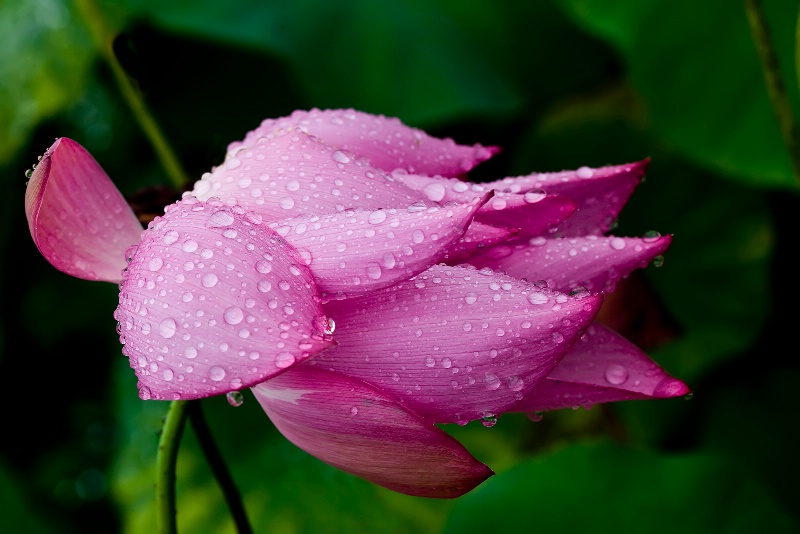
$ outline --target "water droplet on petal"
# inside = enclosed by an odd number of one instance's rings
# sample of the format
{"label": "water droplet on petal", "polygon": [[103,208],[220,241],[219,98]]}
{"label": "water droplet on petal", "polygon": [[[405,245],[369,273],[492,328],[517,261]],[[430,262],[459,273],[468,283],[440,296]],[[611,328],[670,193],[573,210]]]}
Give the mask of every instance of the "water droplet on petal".
{"label": "water droplet on petal", "polygon": [[171,318],[167,318],[162,321],[159,325],[159,333],[165,338],[170,338],[174,336],[176,332],[177,326],[175,320]]}
{"label": "water droplet on petal", "polygon": [[216,382],[223,380],[226,374],[225,370],[218,366],[214,366],[209,369],[209,378]]}
{"label": "water droplet on petal", "polygon": [[243,320],[244,316],[244,312],[239,307],[233,306],[226,309],[223,316],[226,323],[232,325],[239,324]]}
{"label": "water droplet on petal", "polygon": [[629,376],[628,370],[623,366],[619,364],[612,364],[608,366],[605,372],[605,378],[610,384],[615,385],[620,385],[626,382]]}
{"label": "water droplet on petal", "polygon": [[282,369],[288,367],[295,363],[295,357],[291,353],[285,352],[277,355],[275,361],[275,366]]}
{"label": "water droplet on petal", "polygon": [[611,239],[609,243],[610,247],[616,250],[621,250],[625,248],[626,244],[625,240],[624,239],[619,237],[614,237],[616,238]]}

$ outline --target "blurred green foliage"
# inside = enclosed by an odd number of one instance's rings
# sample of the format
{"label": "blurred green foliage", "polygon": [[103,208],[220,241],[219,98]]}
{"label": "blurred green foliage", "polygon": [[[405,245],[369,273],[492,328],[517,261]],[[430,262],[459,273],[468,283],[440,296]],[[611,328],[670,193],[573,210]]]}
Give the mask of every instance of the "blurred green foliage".
{"label": "blurred green foliage", "polygon": [[[474,171],[475,179],[651,159],[647,177],[621,215],[614,233],[634,236],[653,229],[676,236],[661,269],[647,268],[621,285],[613,312],[627,334],[696,392],[693,400],[635,401],[586,410],[553,412],[536,424],[519,415],[502,416],[496,426],[445,427],[499,474],[470,494],[451,502],[397,495],[345,474],[297,450],[274,429],[249,392],[239,409],[216,397],[202,401],[208,420],[238,484],[257,532],[468,532],[476,529],[558,531],[796,532],[798,528],[798,434],[791,422],[798,371],[791,293],[798,190],[768,97],[740,1],[610,0],[325,2],[125,0],[98,4],[117,36],[113,48],[194,179],[222,160],[226,146],[266,119],[313,107],[348,107],[394,116],[438,136],[502,146],[503,152]],[[121,96],[74,3],[66,0],[0,0],[0,168],[11,193],[0,196],[0,294],[5,305],[0,326],[0,362],[7,413],[0,455],[0,503],[6,527],[15,532],[154,532],[153,472],[158,430],[167,405],[137,399],[134,378],[114,333],[115,286],[77,281],[54,270],[40,257],[29,236],[23,209],[24,173],[56,136],[71,136],[89,149],[126,195],[169,181]],[[233,532],[233,525],[191,429],[186,430],[178,467],[179,528],[192,533]],[[797,103],[794,56],[795,1],[763,0],[793,103]]]}

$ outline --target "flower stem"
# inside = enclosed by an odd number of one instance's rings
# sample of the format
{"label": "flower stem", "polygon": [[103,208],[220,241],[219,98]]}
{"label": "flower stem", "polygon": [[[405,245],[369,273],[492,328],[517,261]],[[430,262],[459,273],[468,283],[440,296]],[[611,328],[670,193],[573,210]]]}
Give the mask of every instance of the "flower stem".
{"label": "flower stem", "polygon": [[120,91],[157,155],[161,164],[173,185],[178,191],[182,191],[191,181],[151,112],[149,110],[139,90],[118,61],[113,49],[113,41],[116,34],[110,27],[94,0],[78,0],[77,5],[86,25],[99,52],[110,66]]}
{"label": "flower stem", "polygon": [[238,534],[252,534],[252,530],[239,492],[220,452],[213,438],[208,425],[203,414],[200,402],[193,402],[189,410],[189,415],[192,426],[206,458],[207,462],[216,478],[224,496],[237,530]]}
{"label": "flower stem", "polygon": [[190,401],[171,401],[163,425],[159,442],[156,464],[157,473],[156,482],[157,517],[160,534],[177,534],[176,500],[175,495],[176,466],[179,447],[190,405],[195,404]]}
{"label": "flower stem", "polygon": [[[761,64],[769,97],[774,111],[778,119],[781,131],[791,162],[796,182],[800,185],[800,134],[781,73],[779,62],[772,40],[768,24],[763,9],[761,0],[745,0],[745,7],[753,39]],[[800,21],[798,21],[798,35],[800,35]]]}

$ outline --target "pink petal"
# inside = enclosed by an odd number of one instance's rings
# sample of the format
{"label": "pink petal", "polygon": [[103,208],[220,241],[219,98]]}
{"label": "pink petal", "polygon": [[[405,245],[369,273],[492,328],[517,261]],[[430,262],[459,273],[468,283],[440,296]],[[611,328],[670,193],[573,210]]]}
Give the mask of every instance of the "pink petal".
{"label": "pink petal", "polygon": [[567,238],[547,239],[543,237],[532,238],[519,244],[500,244],[477,256],[471,258],[467,261],[478,268],[489,267],[519,278],[531,280],[544,280],[555,290],[568,292],[581,285],[592,292],[613,291],[617,282],[635,269],[645,267],[657,256],[664,253],[671,242],[671,236],[661,236],[634,238],[588,236],[581,238]]}
{"label": "pink petal", "polygon": [[[521,236],[536,236],[544,233],[568,219],[574,213],[576,205],[569,197],[555,195],[548,195],[542,191],[527,191],[521,194],[497,190],[493,198],[481,208],[476,217],[476,221],[500,227],[517,227]],[[484,195],[492,189],[484,184],[471,184],[455,178],[446,178],[439,176],[432,177],[394,172],[393,176],[410,188],[421,193],[430,201],[439,202],[467,202]]]}
{"label": "pink petal", "polygon": [[411,280],[361,298],[330,302],[324,306],[328,316],[335,320],[337,347],[315,357],[311,364],[359,378],[402,400],[411,410],[436,423],[462,422],[483,417],[488,418],[503,412],[544,378],[594,317],[602,300],[598,294],[579,299],[550,291],[511,277],[473,269],[437,265]]}
{"label": "pink petal", "polygon": [[477,253],[494,245],[506,241],[517,234],[519,230],[515,228],[500,228],[485,224],[480,223],[473,220],[466,232],[458,241],[449,247],[442,261],[452,265],[464,261]]}
{"label": "pink petal", "polygon": [[252,390],[261,405],[280,432],[299,448],[335,467],[395,491],[415,496],[441,498],[455,498],[467,493],[494,473],[489,468],[474,458],[460,443],[440,429],[411,412],[386,393],[359,380],[317,368],[301,365],[280,376],[256,386]]}
{"label": "pink petal", "polygon": [[137,248],[129,252],[132,259],[121,287],[119,306],[115,313],[125,354],[139,377],[141,398],[188,399],[211,396],[251,386],[280,373],[292,365],[334,344],[324,333],[327,322],[309,271],[295,250],[261,222],[257,216],[238,207],[226,208],[218,202],[203,203],[191,198],[169,206],[164,216],[151,222]]}
{"label": "pink petal", "polygon": [[215,196],[229,203],[234,203],[258,213],[268,221],[276,221],[307,214],[317,215],[341,212],[349,208],[376,209],[392,206],[408,206],[424,198],[386,173],[356,160],[353,156],[302,132],[282,130],[270,136],[248,137],[248,144],[230,153],[224,163],[195,183],[193,194],[203,201]]}
{"label": "pink petal", "polygon": [[563,236],[602,235],[611,228],[622,208],[644,175],[649,159],[638,162],[597,168],[582,167],[576,170],[548,173],[536,173],[525,176],[504,179],[483,184],[486,188],[493,188],[499,191],[522,194],[532,191],[544,190],[549,194],[555,194],[567,196],[577,204],[577,211],[566,221],[558,227],[558,235]]}
{"label": "pink petal", "polygon": [[30,177],[25,196],[25,209],[32,237],[43,256],[56,268],[74,277],[90,280],[118,282],[125,264],[124,251],[139,240],[143,228],[132,210],[100,165],[81,145],[68,138],[59,138],[44,154]]}
{"label": "pink petal", "polygon": [[[291,116],[264,120],[257,129],[249,133],[243,142],[244,146],[252,146],[259,137],[270,135],[279,130],[298,129],[320,138],[326,142],[369,162],[374,167],[390,172],[400,168],[408,172],[432,175],[456,176],[463,174],[499,151],[496,147],[485,147],[479,144],[468,146],[456,144],[452,139],[441,139],[430,136],[421,130],[407,126],[398,119],[365,113],[351,109],[339,109],[325,110],[313,109],[309,111],[295,111]],[[233,143],[229,148],[230,153],[238,150],[243,143]]]}
{"label": "pink petal", "polygon": [[299,250],[311,270],[323,298],[342,299],[361,295],[389,286],[418,274],[441,260],[450,246],[463,236],[475,213],[492,196],[489,191],[484,197],[478,198],[467,204],[443,207],[427,207],[415,205],[407,209],[355,210],[337,214],[299,217],[271,225],[288,242]]}
{"label": "pink petal", "polygon": [[588,328],[584,337],[573,346],[546,379],[540,382],[534,390],[515,406],[512,410],[530,413],[579,406],[589,406],[600,403],[639,399],[668,398],[687,395],[690,391],[686,384],[670,376],[644,353],[620,335],[597,322]]}

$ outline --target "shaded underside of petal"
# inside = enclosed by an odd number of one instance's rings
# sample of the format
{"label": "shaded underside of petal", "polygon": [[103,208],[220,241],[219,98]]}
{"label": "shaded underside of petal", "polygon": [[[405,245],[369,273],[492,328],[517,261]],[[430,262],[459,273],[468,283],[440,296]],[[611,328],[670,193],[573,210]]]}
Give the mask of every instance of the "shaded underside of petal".
{"label": "shaded underside of petal", "polygon": [[567,353],[545,380],[541,381],[531,394],[514,406],[513,410],[527,413],[626,400],[668,398],[687,395],[690,391],[685,383],[669,375],[643,352],[623,337],[599,323],[595,323],[587,329],[585,334]]}
{"label": "shaded underside of petal", "polygon": [[236,204],[258,213],[270,222],[301,215],[335,213],[351,208],[376,209],[392,206],[407,206],[424,199],[421,195],[395,180],[388,174],[355,159],[352,155],[298,130],[282,130],[274,135],[252,139],[252,143],[228,154],[226,160],[196,183],[192,194],[202,201],[216,197],[228,203]]}
{"label": "shaded underside of petal", "polygon": [[497,181],[481,184],[485,187],[507,192],[522,194],[531,191],[543,190],[550,194],[557,194],[567,196],[577,204],[576,213],[558,227],[558,236],[602,235],[611,228],[624,205],[643,178],[649,159],[628,164],[595,168],[584,167],[574,170],[549,173],[536,173],[525,176],[505,178]]}
{"label": "shaded underside of petal", "polygon": [[299,448],[335,467],[395,491],[415,496],[439,498],[456,498],[468,492],[493,474],[489,468],[477,460],[457,441],[442,430],[411,412],[382,391],[359,380],[317,368],[301,365],[280,376],[256,386],[252,389],[259,402],[279,431]]}
{"label": "shaded underside of petal", "polygon": [[442,207],[436,206],[427,207],[416,205],[403,209],[353,210],[336,214],[300,217],[271,224],[273,228],[301,253],[313,274],[321,296],[326,299],[338,299],[354,297],[387,287],[416,275],[442,260],[448,248],[463,236],[475,213],[492,196],[490,192],[466,204]]}
{"label": "shaded underside of petal", "polygon": [[567,292],[581,286],[593,292],[609,292],[614,290],[617,282],[635,269],[645,267],[657,256],[662,255],[671,242],[671,236],[662,236],[635,238],[589,236],[580,238],[561,238],[549,239],[538,237],[520,242],[498,245],[477,256],[469,259],[469,263],[479,268],[488,267],[505,272],[509,275],[530,280],[544,280],[555,290]]}
{"label": "shaded underside of petal", "polygon": [[310,364],[362,379],[401,399],[410,408],[427,419],[439,423],[461,422],[497,415],[524,396],[547,374],[595,316],[601,300],[597,294],[580,299],[550,291],[511,277],[468,268],[437,265],[411,280],[361,298],[330,302],[324,306],[328,316],[335,320],[337,347],[315,357]]}
{"label": "shaded underside of petal", "polygon": [[477,222],[473,220],[464,235],[455,243],[449,247],[443,259],[444,262],[452,265],[464,261],[477,253],[502,242],[506,241],[519,233],[518,228],[502,228]]}
{"label": "shaded underside of petal", "polygon": [[[555,194],[549,195],[541,190],[530,190],[520,193],[516,193],[498,189],[491,200],[484,205],[476,216],[476,221],[499,227],[513,227],[519,230],[520,235],[529,236],[541,235],[568,219],[575,212],[576,204],[571,198]],[[494,189],[484,184],[471,184],[460,179],[437,176],[432,177],[394,172],[394,177],[422,195],[429,201],[438,202],[467,202]]]}
{"label": "shaded underside of petal", "polygon": [[25,195],[25,208],[31,234],[42,255],[56,268],[72,276],[84,279],[117,282],[121,279],[121,272],[125,265],[124,251],[138,241],[142,232],[142,226],[122,195],[96,160],[78,143],[68,138],[60,138],[45,152],[30,178]]}
{"label": "shaded underside of petal", "polygon": [[257,218],[240,208],[186,199],[167,208],[166,214],[150,223],[131,259],[121,287],[120,302],[116,312],[123,349],[139,378],[141,398],[186,399],[206,397],[248,387],[280,373],[292,365],[333,344],[325,333],[327,322],[310,272],[296,251]]}
{"label": "shaded underside of petal", "polygon": [[485,147],[479,144],[469,146],[456,144],[452,139],[435,138],[418,129],[403,124],[399,119],[376,115],[350,109],[314,109],[307,111],[296,111],[288,117],[264,120],[258,128],[248,134],[243,142],[231,144],[229,152],[236,152],[243,145],[250,145],[258,138],[280,130],[299,129],[368,161],[370,165],[388,172],[401,168],[408,172],[432,175],[457,176],[465,173],[481,162],[488,159],[499,150],[494,147]]}

